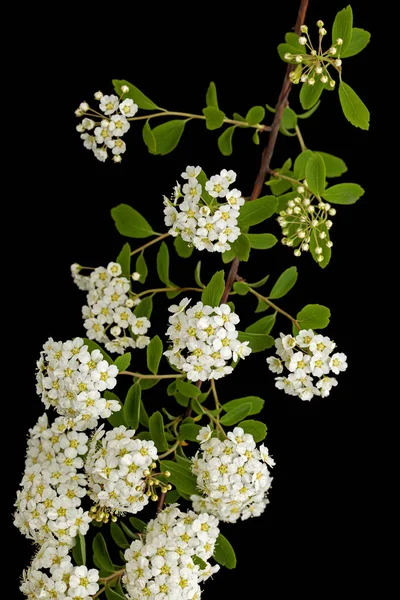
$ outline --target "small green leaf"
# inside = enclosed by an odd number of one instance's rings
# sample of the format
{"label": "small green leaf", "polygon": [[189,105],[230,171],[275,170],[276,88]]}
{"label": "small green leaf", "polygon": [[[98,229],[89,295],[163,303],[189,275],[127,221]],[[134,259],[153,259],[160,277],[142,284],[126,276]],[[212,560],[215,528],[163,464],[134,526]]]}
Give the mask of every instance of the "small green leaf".
{"label": "small green leaf", "polygon": [[208,106],[202,110],[203,113],[206,118],[206,126],[208,130],[215,130],[221,128],[224,122],[225,115],[222,111],[217,108],[213,106]]}
{"label": "small green leaf", "polygon": [[152,338],[146,349],[147,359],[147,366],[150,372],[157,375],[160,361],[162,356],[163,350],[163,344],[159,336],[157,335]]}
{"label": "small green leaf", "polygon": [[102,569],[104,569],[110,572],[114,572],[114,566],[112,562],[108,553],[107,546],[103,536],[100,532],[96,534],[93,540],[92,547],[94,557],[95,557]]}
{"label": "small green leaf", "polygon": [[199,557],[197,555],[193,555],[192,557],[193,563],[197,565],[202,570],[206,569],[207,567],[207,563]]}
{"label": "small green leaf", "polygon": [[198,261],[198,262],[195,269],[194,276],[196,284],[200,287],[203,288],[205,287],[201,280],[201,261]]}
{"label": "small green leaf", "polygon": [[188,242],[184,241],[180,235],[178,235],[174,240],[174,246],[176,251],[178,255],[179,256],[183,258],[188,258],[192,255],[194,248],[192,244],[191,246]]}
{"label": "small green leaf", "polygon": [[[298,54],[304,55],[304,47],[301,52],[298,47],[287,43],[282,43],[277,46],[278,53],[280,57],[284,62],[292,64],[296,64],[295,56]],[[287,53],[293,55],[293,58],[288,59],[284,57]]]}
{"label": "small green leaf", "polygon": [[221,424],[224,425],[230,426],[235,424],[246,417],[250,412],[252,408],[252,402],[244,402],[246,403],[241,403],[225,414],[220,420]]}
{"label": "small green leaf", "polygon": [[131,253],[131,249],[129,243],[125,243],[121,251],[118,256],[116,261],[121,267],[122,271],[122,275],[129,280],[130,278],[130,271]]}
{"label": "small green leaf", "polygon": [[293,129],[296,127],[297,123],[297,116],[294,110],[289,107],[285,107],[282,117],[282,123],[286,130],[287,129]]}
{"label": "small green leaf", "polygon": [[221,153],[225,156],[230,156],[233,150],[232,147],[232,140],[234,131],[236,127],[234,124],[233,126],[229,127],[219,136],[218,141],[218,147]]}
{"label": "small green leaf", "polygon": [[239,423],[237,426],[243,428],[244,432],[253,436],[255,442],[260,442],[266,438],[267,432],[267,427],[263,422],[255,420],[249,419],[251,420],[246,420]]}
{"label": "small green leaf", "polygon": [[260,144],[259,131],[257,130],[256,129],[252,137],[253,142],[257,145],[259,145]]}
{"label": "small green leaf", "polygon": [[297,280],[298,275],[297,268],[294,266],[287,269],[282,273],[273,287],[270,293],[269,297],[272,299],[277,299],[282,297],[286,295],[292,288],[295,284]]}
{"label": "small green leaf", "polygon": [[257,308],[256,306],[255,313],[260,313],[264,312],[269,309],[269,305],[262,300],[260,299],[258,299]]}
{"label": "small green leaf", "polygon": [[251,407],[248,413],[250,415],[254,415],[260,413],[263,408],[264,404],[264,400],[262,398],[254,396],[248,396],[246,397],[240,398],[232,400],[222,405],[223,410],[226,412],[230,411],[244,404],[250,403]]}
{"label": "small green leaf", "polygon": [[[288,181],[281,179],[278,177],[271,177],[266,183],[270,188],[272,192],[276,197],[283,193],[292,188],[292,183]],[[291,176],[294,175],[290,172],[286,175]]]}
{"label": "small green leaf", "polygon": [[147,524],[143,521],[140,519],[136,517],[129,517],[130,524],[138,531],[142,534],[145,530],[147,526]]}
{"label": "small green leaf", "polygon": [[316,104],[319,99],[324,88],[324,84],[318,78],[313,86],[310,85],[306,82],[302,85],[300,93],[300,101],[302,108],[306,110],[312,108]]}
{"label": "small green leaf", "polygon": [[179,435],[178,437],[180,440],[197,441],[197,436],[199,433],[201,428],[199,425],[193,424],[182,424],[179,430]]}
{"label": "small green leaf", "polygon": [[306,175],[307,185],[314,195],[319,196],[323,193],[326,183],[326,172],[325,163],[323,159],[319,153],[313,151],[313,155],[308,159],[306,166]]}
{"label": "small green leaf", "polygon": [[271,315],[266,316],[260,319],[245,329],[245,333],[250,333],[269,334],[273,327],[275,323],[276,317],[276,312]]}
{"label": "small green leaf", "polygon": [[111,214],[117,229],[122,235],[135,238],[145,238],[150,236],[157,235],[152,229],[150,225],[144,217],[137,211],[127,204],[121,204],[111,210]]}
{"label": "small green leaf", "polygon": [[347,166],[343,160],[333,155],[323,152],[318,152],[323,159],[325,164],[326,170],[326,177],[338,177],[348,171]]}
{"label": "small green leaf", "polygon": [[[325,268],[329,264],[332,252],[330,247],[327,246],[327,243],[330,239],[329,235],[329,231],[324,223],[314,228],[310,239],[310,251],[315,261],[321,268]],[[326,233],[325,234],[325,238],[321,239],[318,235],[322,232]],[[320,248],[322,249],[322,253],[317,253],[315,249]]]}
{"label": "small green leaf", "polygon": [[341,82],[339,88],[339,97],[343,112],[347,120],[356,127],[358,127],[364,130],[369,130],[369,125],[370,113],[365,105],[353,89],[349,85],[342,81]]}
{"label": "small green leaf", "polygon": [[123,549],[127,549],[130,545],[124,533],[120,527],[115,523],[111,521],[110,526],[110,530],[111,536],[116,544],[121,548]]}
{"label": "small green leaf", "polygon": [[169,255],[169,251],[167,246],[165,242],[162,242],[160,246],[159,250],[157,254],[157,271],[159,279],[168,287],[170,283],[169,274],[169,261],[170,263]]}
{"label": "small green leaf", "polygon": [[117,367],[119,371],[120,372],[125,371],[129,366],[131,362],[131,358],[132,358],[131,352],[128,352],[118,357],[114,362],[114,363]]}
{"label": "small green leaf", "polygon": [[281,195],[277,198],[278,202],[276,213],[279,214],[282,210],[286,210],[289,199],[290,201],[298,196],[298,192],[297,191],[293,191],[285,194]]}
{"label": "small green leaf", "polygon": [[218,109],[218,103],[216,86],[214,82],[210,82],[206,95],[206,105],[209,107],[214,107]]}
{"label": "small green leaf", "polygon": [[254,283],[251,283],[247,282],[247,286],[248,285],[253,288],[259,288],[263,286],[267,281],[269,279],[269,275],[267,275],[260,280]]}
{"label": "small green leaf", "polygon": [[300,153],[297,157],[294,164],[294,178],[298,180],[303,180],[305,177],[307,161],[312,157],[313,153],[311,150],[305,150]]}
{"label": "small green leaf", "polygon": [[236,567],[236,556],[234,551],[229,541],[220,533],[217,538],[214,552],[213,556],[217,563],[228,568],[228,569],[232,569]]}
{"label": "small green leaf", "polygon": [[176,401],[180,406],[187,407],[189,404],[189,397],[184,396],[184,395],[177,391],[174,395],[174,397]]}
{"label": "small green leaf", "polygon": [[203,304],[215,307],[219,305],[222,296],[225,288],[224,271],[222,270],[215,273],[206,287],[202,293],[201,299]]}
{"label": "small green leaf", "polygon": [[153,308],[153,300],[151,296],[146,296],[148,297],[143,298],[139,304],[135,307],[134,312],[135,316],[139,318],[139,317],[143,317],[143,316],[149,319],[151,315]]}
{"label": "small green leaf", "polygon": [[149,421],[149,428],[151,436],[159,452],[163,452],[168,449],[168,445],[167,441],[165,437],[164,424],[164,420],[162,415],[158,410],[150,416]]}
{"label": "small green leaf", "polygon": [[103,357],[110,365],[114,364],[114,362],[110,356],[105,352],[105,350],[95,342],[92,340],[87,339],[89,338],[83,338],[84,343],[88,348],[88,352],[92,352],[95,350],[99,350],[101,353]]}
{"label": "small green leaf", "polygon": [[231,247],[231,249],[226,251],[222,253],[222,259],[224,264],[227,264],[231,262],[235,257],[235,253],[233,249]]}
{"label": "small green leaf", "polygon": [[230,242],[231,248],[238,259],[243,262],[247,262],[249,258],[250,252],[250,244],[248,239],[245,234],[241,234],[234,242]]}
{"label": "small green leaf", "polygon": [[142,137],[148,149],[151,154],[157,154],[157,145],[156,138],[154,135],[153,131],[152,131],[148,120],[147,120],[144,125],[143,129],[142,130]]}
{"label": "small green leaf", "polygon": [[247,294],[250,290],[250,286],[243,282],[236,282],[233,284],[233,288],[236,293],[243,296]]}
{"label": "small green leaf", "polygon": [[250,247],[254,249],[264,250],[273,247],[278,241],[276,237],[272,234],[265,233],[267,234],[245,234],[250,244]]}
{"label": "small green leaf", "polygon": [[180,497],[180,495],[177,489],[173,489],[173,490],[168,491],[165,497],[165,503],[168,504],[172,504],[178,501]]}
{"label": "small green leaf", "polygon": [[360,197],[364,195],[364,189],[357,184],[351,183],[341,183],[326,189],[322,195],[323,198],[328,202],[334,204],[338,204],[347,205],[354,204]]}
{"label": "small green leaf", "polygon": [[233,115],[233,119],[240,122],[245,123],[247,123],[246,122],[245,118],[238,113],[236,112],[234,112]]}
{"label": "small green leaf", "polygon": [[123,410],[124,419],[127,425],[133,430],[137,430],[139,423],[141,400],[141,387],[139,383],[134,383],[129,389],[124,403]]}
{"label": "small green leaf", "polygon": [[176,382],[176,386],[178,391],[183,395],[188,398],[197,398],[201,392],[201,390],[196,386],[191,383],[177,379]]}
{"label": "small green leaf", "polygon": [[141,400],[140,405],[139,423],[144,427],[147,428],[149,427],[149,418],[146,410],[144,406],[143,400]]}
{"label": "small green leaf", "polygon": [[186,124],[186,120],[170,120],[154,128],[153,132],[156,142],[156,150],[158,155],[165,155],[173,151],[178,144],[183,133]]}
{"label": "small green leaf", "polygon": [[138,535],[134,533],[121,521],[120,524],[121,527],[126,536],[127,536],[131,539],[135,540],[140,539]]}
{"label": "small green leaf", "polygon": [[136,263],[135,269],[140,275],[140,279],[138,280],[142,283],[145,283],[148,274],[148,270],[144,255],[143,253],[140,253],[137,258]]}
{"label": "small green leaf", "polygon": [[72,549],[72,553],[75,563],[79,566],[86,565],[86,544],[85,537],[80,533],[78,533],[75,539],[75,544]]}
{"label": "small green leaf", "polygon": [[341,53],[345,51],[349,45],[352,37],[353,21],[353,13],[350,5],[345,8],[336,14],[332,29],[332,45],[335,45],[338,38],[342,38],[343,42],[341,46],[337,46],[337,50],[338,52],[337,56],[341,56]]}
{"label": "small green leaf", "polygon": [[363,50],[367,46],[369,42],[371,37],[370,33],[362,29],[358,28],[353,28],[352,33],[351,40],[344,52],[342,48],[340,54],[341,58],[345,58],[353,56],[357,54]]}
{"label": "small green leaf", "polygon": [[145,390],[150,389],[156,385],[162,380],[160,379],[145,379],[141,378],[143,379],[139,379],[138,383],[140,384],[142,390]]}
{"label": "small green leaf", "polygon": [[274,214],[278,203],[276,198],[273,196],[263,196],[263,197],[247,202],[241,207],[238,219],[238,225],[243,231],[243,228],[258,224],[270,217]]}
{"label": "small green leaf", "polygon": [[126,600],[126,596],[122,596],[111,588],[109,587],[105,587],[105,595],[107,600]]}
{"label": "small green leaf", "polygon": [[162,472],[169,471],[171,476],[167,479],[180,490],[190,496],[198,493],[196,482],[196,477],[190,469],[181,464],[178,464],[169,460],[160,461]]}
{"label": "small green leaf", "polygon": [[306,111],[306,112],[301,114],[297,114],[297,118],[304,119],[306,119],[310,117],[318,108],[321,102],[319,99],[318,101],[311,109]]}
{"label": "small green leaf", "polygon": [[[123,99],[130,98],[134,100],[137,105],[139,109],[149,110],[158,109],[159,107],[139,90],[136,86],[125,80],[118,80],[114,79],[112,81],[115,91],[118,96],[123,96]],[[121,90],[122,86],[129,86],[129,91],[123,94]]]}
{"label": "small green leaf", "polygon": [[301,329],[321,329],[325,328],[329,324],[330,318],[330,309],[322,305],[314,304],[309,304],[304,307],[297,315],[296,319],[299,324]]}
{"label": "small green leaf", "polygon": [[253,352],[259,352],[272,347],[274,344],[274,339],[272,336],[264,334],[259,334],[243,332],[238,331],[238,338],[240,342],[248,341],[249,345]]}
{"label": "small green leaf", "polygon": [[253,106],[247,113],[245,119],[248,124],[248,125],[252,126],[258,124],[264,119],[265,115],[265,109],[261,106]]}
{"label": "small green leaf", "polygon": [[302,46],[299,42],[299,35],[293,32],[289,32],[285,34],[285,42],[290,45],[294,48],[296,48],[299,53],[303,53],[304,51],[304,46]]}

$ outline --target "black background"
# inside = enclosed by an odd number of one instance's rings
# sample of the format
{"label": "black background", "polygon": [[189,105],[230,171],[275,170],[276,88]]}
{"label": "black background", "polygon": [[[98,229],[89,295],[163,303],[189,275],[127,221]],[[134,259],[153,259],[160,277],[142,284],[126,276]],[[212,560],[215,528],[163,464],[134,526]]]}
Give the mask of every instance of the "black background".
{"label": "black background", "polygon": [[[11,346],[17,357],[12,366],[17,389],[10,390],[13,410],[18,400],[18,429],[14,437],[12,469],[9,476],[10,501],[6,510],[9,514],[23,467],[26,431],[43,411],[34,389],[34,368],[41,346],[51,336],[62,341],[84,333],[80,312],[85,296],[73,284],[68,271],[71,262],[97,266],[115,259],[124,241],[115,230],[109,210],[120,202],[130,203],[146,216],[156,231],[163,231],[162,194],[168,194],[187,164],[200,164],[209,175],[230,167],[238,172],[237,187],[249,196],[259,167],[261,148],[252,144],[250,132],[236,131],[232,157],[222,157],[217,148],[218,132],[207,132],[202,122],[189,122],[178,149],[164,158],[149,155],[141,139],[141,127],[134,124],[126,137],[127,149],[121,165],[101,164],[80,143],[74,111],[83,99],[94,104],[93,93],[99,89],[111,94],[111,78],[129,79],[162,107],[201,114],[209,80],[216,81],[220,108],[229,115],[234,111],[244,114],[252,105],[276,102],[285,69],[275,50],[295,22],[298,2],[281,3],[247,3],[234,12],[217,13],[214,6],[181,9],[151,6],[129,14],[121,4],[109,12],[95,6],[66,26],[63,14],[35,14],[36,29],[25,38],[26,51],[19,67],[20,79],[29,88],[29,120],[20,133],[20,170],[13,187],[16,196],[24,199],[23,212],[14,197],[7,203],[11,220],[17,217],[19,233],[14,255],[22,254],[23,289],[9,290],[18,311],[9,317]],[[233,573],[223,569],[206,587],[203,598],[241,598],[244,589],[248,598],[267,596],[274,600],[294,593],[323,598],[344,585],[349,593],[359,588],[361,575],[360,558],[368,541],[364,487],[373,458],[366,461],[367,443],[366,425],[373,407],[364,399],[369,381],[362,375],[366,363],[362,349],[369,345],[365,328],[367,276],[374,249],[364,241],[370,225],[374,198],[370,167],[372,134],[353,128],[342,116],[336,92],[324,93],[319,111],[300,125],[308,147],[341,156],[350,168],[341,181],[354,181],[366,187],[366,195],[354,206],[338,208],[331,234],[334,242],[331,264],[322,271],[307,254],[299,259],[279,244],[267,252],[253,251],[251,263],[240,267],[240,274],[252,282],[270,272],[272,283],[287,266],[298,265],[300,275],[295,289],[278,303],[292,314],[308,303],[322,303],[332,308],[331,324],[326,332],[348,356],[350,366],[328,398],[303,402],[276,390],[263,353],[252,356],[218,386],[224,400],[252,393],[266,398],[263,416],[269,430],[266,442],[277,463],[269,506],[262,518],[222,527],[238,555],[238,567]],[[353,86],[371,109],[372,93],[367,76],[372,53],[371,46],[361,54],[344,62],[343,79]],[[196,260],[204,258],[204,281],[221,265],[216,254],[187,261],[173,259],[171,280],[190,285]],[[316,19],[323,18],[329,35],[333,16],[343,3],[311,2],[307,22],[314,35]],[[279,137],[272,166],[280,167],[289,155],[294,159],[299,151],[296,139]],[[33,547],[13,529],[12,542],[18,557],[18,574],[29,562]],[[365,3],[353,2],[356,26],[372,30],[372,20]],[[237,299],[237,309],[245,326],[253,321],[254,302],[250,299]],[[162,334],[167,310],[160,297],[152,331]],[[164,402],[157,387],[147,393],[149,407]],[[261,228],[279,236],[279,225],[272,220]],[[291,107],[299,109],[297,87],[291,94]],[[149,264],[155,264],[155,249],[145,254]],[[276,331],[290,330],[283,316]],[[138,351],[134,359],[140,367],[144,356]],[[43,25],[41,17],[51,18],[52,26]],[[23,334],[23,349],[16,333]]]}

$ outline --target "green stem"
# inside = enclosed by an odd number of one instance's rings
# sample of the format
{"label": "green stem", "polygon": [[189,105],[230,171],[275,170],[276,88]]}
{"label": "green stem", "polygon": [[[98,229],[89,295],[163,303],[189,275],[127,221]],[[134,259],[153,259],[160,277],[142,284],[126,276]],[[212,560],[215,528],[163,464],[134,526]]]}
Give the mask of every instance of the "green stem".
{"label": "green stem", "polygon": [[296,125],[295,130],[297,136],[302,152],[303,152],[307,150],[307,148],[305,144],[304,139],[301,133],[300,129],[298,125]]}
{"label": "green stem", "polygon": [[272,308],[290,320],[296,327],[300,332],[300,327],[298,321],[288,313],[279,307],[275,304],[267,297],[263,296],[254,290],[255,289],[250,288],[249,291],[259,299],[263,301],[267,304]]}
{"label": "green stem", "polygon": [[181,378],[186,377],[186,374],[182,374],[152,375],[147,375],[139,373],[127,371],[123,371],[118,373],[120,375],[127,375],[138,378],[139,379],[164,379]]}
{"label": "green stem", "polygon": [[213,395],[215,403],[215,406],[217,410],[221,407],[218,396],[214,379],[211,379],[211,388]]}
{"label": "green stem", "polygon": [[156,238],[137,248],[131,252],[131,256],[137,253],[141,252],[148,247],[164,239],[169,236],[169,233],[165,233],[160,235]]}
{"label": "green stem", "polygon": [[[189,119],[195,119],[206,120],[206,117],[204,115],[200,115],[189,113],[173,111],[164,111],[166,112],[154,113],[137,117],[133,117],[126,119],[129,121],[134,121],[145,120],[153,118],[163,117],[170,116],[178,116],[185,117]],[[271,127],[266,125],[258,124],[254,125],[250,125],[246,122],[239,121],[234,119],[224,118],[223,123],[231,124],[243,127],[249,127],[254,128],[260,131],[270,131]]]}
{"label": "green stem", "polygon": [[148,294],[153,293],[165,292],[174,291],[193,291],[202,292],[203,290],[204,289],[193,287],[186,287],[182,288],[178,287],[167,287],[165,288],[154,288],[146,290],[138,294],[135,294],[135,297],[141,297]]}
{"label": "green stem", "polygon": [[160,460],[171,454],[175,452],[175,450],[179,447],[180,443],[180,441],[177,441],[169,450],[162,454],[158,456],[158,460]]}

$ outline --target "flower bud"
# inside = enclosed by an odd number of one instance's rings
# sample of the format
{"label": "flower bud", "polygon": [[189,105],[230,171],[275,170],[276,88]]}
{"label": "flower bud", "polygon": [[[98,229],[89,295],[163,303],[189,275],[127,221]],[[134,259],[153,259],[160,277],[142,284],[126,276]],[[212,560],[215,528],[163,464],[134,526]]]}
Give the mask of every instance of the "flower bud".
{"label": "flower bud", "polygon": [[294,256],[298,257],[302,254],[301,253],[300,249],[295,249],[294,252]]}
{"label": "flower bud", "polygon": [[324,22],[322,20],[318,20],[316,24],[318,28],[322,28],[324,26]]}
{"label": "flower bud", "polygon": [[307,40],[307,38],[303,36],[299,37],[299,41],[298,39],[299,44],[304,45],[306,44]]}
{"label": "flower bud", "polygon": [[336,215],[336,209],[332,208],[328,210],[329,214],[329,215],[333,216]]}
{"label": "flower bud", "polygon": [[332,48],[329,48],[328,52],[333,55],[336,54],[337,50],[335,47],[330,47]]}
{"label": "flower bud", "polygon": [[94,95],[94,98],[99,101],[103,98],[103,93],[101,91],[97,91]]}
{"label": "flower bud", "polygon": [[311,87],[312,86],[315,84],[315,79],[311,77],[311,78],[308,79],[308,83]]}
{"label": "flower bud", "polygon": [[336,67],[340,67],[342,64],[342,60],[340,59],[336,59],[334,62]]}
{"label": "flower bud", "polygon": [[322,36],[326,35],[327,33],[326,29],[322,28],[319,29],[319,34]]}
{"label": "flower bud", "polygon": [[323,255],[318,255],[317,260],[318,262],[322,262],[324,259]]}
{"label": "flower bud", "polygon": [[303,25],[300,27],[300,31],[303,33],[307,33],[308,31],[308,27],[307,25]]}
{"label": "flower bud", "polygon": [[140,279],[140,273],[138,272],[134,272],[134,274],[133,272],[131,276],[133,280],[134,281],[139,281]]}
{"label": "flower bud", "polygon": [[322,75],[324,76],[321,76],[320,81],[323,83],[327,83],[328,81],[328,77],[326,75]]}
{"label": "flower bud", "polygon": [[338,45],[342,45],[343,43],[343,39],[339,38],[336,40],[336,44]]}
{"label": "flower bud", "polygon": [[127,85],[123,85],[121,88],[121,92],[124,94],[128,93],[129,91],[129,87]]}

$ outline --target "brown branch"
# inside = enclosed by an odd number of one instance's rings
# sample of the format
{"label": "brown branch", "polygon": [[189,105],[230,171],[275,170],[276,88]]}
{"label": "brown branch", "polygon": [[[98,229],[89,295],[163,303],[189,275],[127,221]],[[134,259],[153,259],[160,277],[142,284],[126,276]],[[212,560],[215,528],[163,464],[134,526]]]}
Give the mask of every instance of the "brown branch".
{"label": "brown branch", "polygon": [[164,493],[162,492],[159,497],[156,510],[157,514],[161,512],[163,509],[163,507],[165,500],[166,493]]}
{"label": "brown branch", "polygon": [[[263,151],[260,168],[250,197],[250,201],[258,198],[262,190],[266,175],[269,171],[271,161],[275,147],[284,109],[287,104],[289,95],[292,85],[289,75],[295,67],[295,65],[288,64],[283,83],[276,107],[276,110],[272,124],[267,145]],[[237,276],[239,265],[239,260],[236,256],[231,264],[221,302],[225,303],[227,300]],[[296,34],[300,34],[300,29],[304,22],[309,0],[301,0],[301,1],[294,30]]]}

